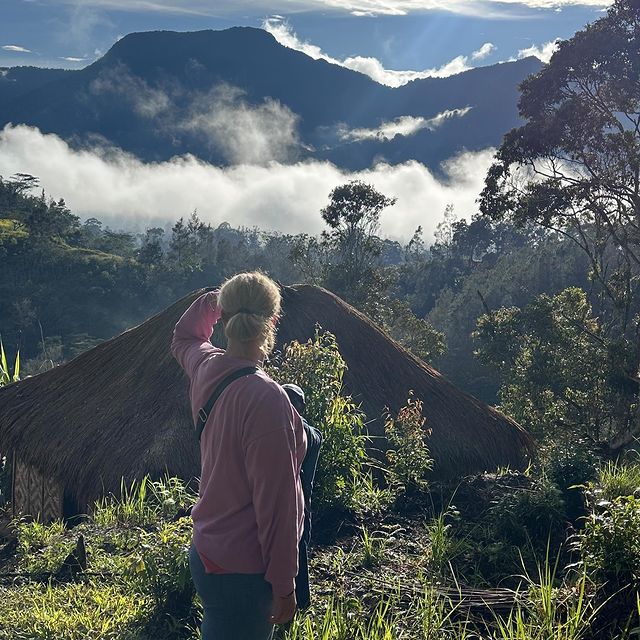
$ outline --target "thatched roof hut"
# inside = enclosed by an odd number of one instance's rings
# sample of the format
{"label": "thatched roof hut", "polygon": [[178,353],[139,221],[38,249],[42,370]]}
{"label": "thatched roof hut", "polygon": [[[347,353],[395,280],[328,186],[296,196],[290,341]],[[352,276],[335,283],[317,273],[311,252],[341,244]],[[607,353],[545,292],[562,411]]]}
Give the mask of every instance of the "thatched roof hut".
{"label": "thatched roof hut", "polygon": [[[87,505],[105,492],[118,490],[122,478],[130,480],[148,474],[156,477],[166,472],[188,479],[198,474],[198,445],[192,429],[187,395],[188,381],[168,351],[173,329],[181,314],[201,292],[194,292],[140,325],[80,355],[68,363],[0,390],[0,451],[14,450],[20,460],[70,490],[80,505]],[[295,339],[304,341],[313,336],[316,323],[335,334],[349,369],[345,377],[345,388],[372,418],[378,418],[386,405],[394,412],[405,404],[410,389],[423,401],[427,425],[432,431],[430,446],[439,476],[455,476],[502,466],[522,467],[533,450],[532,440],[518,424],[456,388],[436,371],[406,351],[360,313],[325,289],[306,285],[283,288],[283,314],[278,333],[279,345]],[[373,432],[382,432],[382,423],[373,423]]]}

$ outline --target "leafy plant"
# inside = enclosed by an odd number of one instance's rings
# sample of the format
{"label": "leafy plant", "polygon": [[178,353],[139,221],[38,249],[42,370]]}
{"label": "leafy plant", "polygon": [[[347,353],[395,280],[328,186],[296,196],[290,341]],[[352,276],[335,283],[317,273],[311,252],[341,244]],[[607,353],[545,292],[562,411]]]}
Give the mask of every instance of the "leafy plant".
{"label": "leafy plant", "polygon": [[452,558],[454,547],[457,543],[451,532],[451,525],[448,521],[448,510],[439,514],[430,522],[426,525],[426,530],[430,541],[429,552],[429,564],[433,571],[438,575],[442,575],[445,569]]}
{"label": "leafy plant", "polygon": [[540,295],[524,307],[503,308],[479,317],[474,335],[477,345],[476,355],[480,361],[493,367],[501,374],[503,380],[499,395],[502,409],[541,438],[554,440],[568,449],[577,438],[598,441],[615,433],[620,427],[617,414],[618,394],[610,384],[611,374],[606,349],[602,348],[603,328],[593,313],[586,292],[576,287],[571,287],[554,296]]}
{"label": "leafy plant", "polygon": [[181,479],[173,477],[166,477],[152,482],[146,475],[141,481],[132,481],[128,486],[122,478],[119,496],[112,494],[100,499],[95,503],[92,520],[101,527],[115,526],[117,524],[133,526],[143,526],[154,523],[159,520],[170,520],[176,517],[179,513],[184,512],[197,501],[197,496]]}
{"label": "leafy plant", "polygon": [[602,498],[598,491],[591,493],[591,500],[597,500],[595,504],[591,503],[592,512],[586,520],[584,530],[580,538],[580,547],[583,563],[593,574],[596,580],[601,583],[608,582],[608,590],[640,584],[640,498],[632,496],[617,497],[610,501]]}
{"label": "leafy plant", "polygon": [[384,533],[379,531],[371,532],[363,525],[361,532],[362,551],[361,556],[361,566],[366,569],[370,569],[379,566],[383,560],[388,542],[388,538]]}
{"label": "leafy plant", "polygon": [[34,574],[43,574],[54,572],[58,569],[73,546],[70,540],[66,539],[64,524],[60,521],[55,521],[50,524],[44,524],[37,520],[32,521],[18,520],[15,524],[18,541],[17,553],[21,569]]}
{"label": "leafy plant", "polygon": [[394,491],[388,487],[381,487],[375,479],[371,470],[367,470],[360,473],[355,473],[352,479],[351,500],[350,505],[354,512],[361,517],[366,517],[379,516],[388,511],[392,504],[395,498]]}
{"label": "leafy plant", "polygon": [[425,476],[433,467],[433,461],[426,440],[430,432],[424,429],[425,419],[422,414],[423,404],[421,400],[414,399],[410,396],[405,407],[400,410],[395,418],[388,414],[385,423],[385,434],[391,448],[387,453],[390,471],[393,479],[402,489],[413,488],[423,489],[427,487]]}
{"label": "leafy plant", "polygon": [[192,527],[189,519],[183,518],[175,522],[164,524],[159,530],[141,531],[137,551],[131,557],[127,574],[132,583],[139,592],[145,593],[152,597],[157,606],[167,612],[182,608],[184,614],[190,610],[195,593],[191,578],[189,566],[189,550],[191,542]]}
{"label": "leafy plant", "polygon": [[592,447],[587,441],[576,438],[569,447],[563,442],[549,441],[539,449],[539,465],[543,474],[561,490],[566,509],[567,516],[573,523],[586,515],[582,490],[585,485],[596,478],[598,471],[598,458]]}
{"label": "leafy plant", "polygon": [[578,640],[591,637],[592,626],[599,609],[590,602],[587,590],[588,582],[584,573],[579,579],[576,585],[562,589],[555,587],[555,569],[550,570],[547,562],[542,570],[538,583],[530,582],[527,605],[518,605],[508,616],[496,616],[495,623],[496,633],[493,637],[497,640]]}
{"label": "leafy plant", "polygon": [[8,364],[7,357],[1,337],[0,340],[0,387],[19,380],[20,372],[20,351],[17,349],[12,371]]}
{"label": "leafy plant", "polygon": [[566,519],[565,507],[561,492],[551,481],[544,477],[535,480],[532,486],[515,489],[502,495],[492,506],[489,514],[494,537],[518,546],[529,544],[540,550],[548,544],[550,539],[556,543],[563,539]]}
{"label": "leafy plant", "polygon": [[128,486],[123,479],[121,480],[120,495],[108,495],[96,501],[93,514],[93,520],[99,526],[106,527],[121,524],[133,526],[142,526],[153,523],[157,519],[159,511],[157,503],[150,500],[148,494],[150,479],[146,476],[140,482],[132,481]]}
{"label": "leafy plant", "polygon": [[285,349],[281,357],[269,371],[270,375],[281,383],[295,383],[304,390],[306,401],[306,419],[322,432],[323,442],[315,479],[314,500],[314,509],[320,511],[332,508],[347,509],[351,507],[355,486],[352,479],[360,474],[365,456],[364,416],[350,398],[342,395],[342,383],[346,365],[340,354],[335,336],[328,332],[323,332],[318,326],[314,338],[305,343],[291,342]]}

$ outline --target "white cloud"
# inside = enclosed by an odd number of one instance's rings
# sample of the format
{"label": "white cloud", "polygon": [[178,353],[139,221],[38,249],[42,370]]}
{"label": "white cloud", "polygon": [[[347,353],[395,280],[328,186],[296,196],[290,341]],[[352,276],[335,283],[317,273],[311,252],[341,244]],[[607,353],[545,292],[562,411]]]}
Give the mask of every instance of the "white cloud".
{"label": "white cloud", "polygon": [[86,58],[68,56],[64,56],[66,57],[61,57],[61,59],[66,61],[71,62],[77,63],[86,61],[88,59]]}
{"label": "white cloud", "polygon": [[602,7],[611,5],[614,0],[345,0],[310,0],[307,4],[322,4],[337,9],[348,10],[354,15],[406,15],[416,12],[433,10],[450,12],[481,17],[506,17],[508,13],[508,6],[538,9],[553,9],[572,6],[587,6]]}
{"label": "white cloud", "polygon": [[536,57],[545,63],[550,63],[551,58],[558,48],[560,39],[555,39],[540,46],[532,46],[518,51],[518,59],[534,56]]}
{"label": "white cloud", "polygon": [[472,107],[467,107],[462,109],[447,110],[432,118],[428,118],[409,116],[403,116],[387,122],[383,122],[380,126],[374,129],[361,128],[349,130],[347,128],[339,132],[341,140],[359,141],[371,139],[390,140],[396,135],[411,136],[423,129],[427,129],[432,131],[438,128],[448,120],[457,117],[462,117],[470,111]]}
{"label": "white cloud", "polygon": [[58,27],[55,32],[55,36],[60,46],[77,51],[88,52],[94,49],[98,33],[100,29],[112,31],[115,29],[115,24],[106,13],[102,11],[90,1],[78,0],[72,3],[65,20],[58,23]]}
{"label": "white cloud", "polygon": [[36,129],[24,126],[7,126],[0,134],[0,176],[23,172],[38,176],[45,190],[54,198],[63,197],[74,212],[83,217],[97,216],[109,224],[143,229],[146,225],[163,225],[197,209],[200,216],[215,225],[227,220],[231,225],[245,225],[291,233],[303,232],[318,233],[323,227],[319,212],[326,204],[329,192],[337,185],[358,178],[370,183],[387,196],[398,198],[398,203],[381,216],[382,232],[392,238],[407,240],[418,225],[424,226],[426,238],[431,236],[447,204],[452,203],[460,214],[471,215],[477,208],[475,201],[483,186],[484,177],[493,157],[493,150],[464,154],[444,164],[446,179],[440,181],[424,166],[414,161],[395,166],[380,164],[364,171],[353,173],[346,172],[327,162],[302,162],[291,165],[273,163],[267,166],[241,165],[229,168],[214,167],[193,157],[180,157],[164,163],[146,164],[123,152],[102,152],[98,149],[74,150],[54,134],[43,135]]}
{"label": "white cloud", "polygon": [[186,120],[176,124],[177,128],[194,132],[209,142],[211,148],[222,152],[226,160],[231,164],[250,164],[263,165],[273,162],[286,162],[295,156],[300,144],[297,131],[298,118],[292,111],[274,99],[268,98],[258,105],[249,105],[245,100],[245,95],[240,89],[227,85],[220,85],[210,92],[196,97]]}
{"label": "white cloud", "polygon": [[180,136],[187,134],[195,136],[212,150],[223,156],[229,164],[267,164],[271,162],[288,162],[296,159],[301,144],[297,132],[298,117],[288,108],[272,98],[266,98],[258,104],[249,104],[243,91],[230,85],[220,84],[209,92],[190,94],[187,108],[177,106],[176,99],[180,97],[180,90],[149,85],[144,79],[130,73],[125,65],[121,64],[103,72],[91,83],[90,90],[94,95],[111,95],[130,104],[138,116],[154,121],[158,129]]}
{"label": "white cloud", "polygon": [[31,50],[28,49],[21,46],[15,45],[5,45],[1,47],[1,48],[6,51],[22,53],[31,53]]}
{"label": "white cloud", "polygon": [[171,102],[169,95],[163,90],[151,86],[142,78],[132,75],[124,64],[118,64],[103,71],[90,83],[89,90],[92,94],[98,96],[111,94],[130,104],[138,115],[147,118],[154,118],[170,110]]}
{"label": "white cloud", "polygon": [[480,49],[472,53],[472,60],[481,60],[487,57],[497,49],[497,46],[492,43],[488,42],[484,44]]}
{"label": "white cloud", "polygon": [[335,63],[350,69],[366,74],[379,83],[392,87],[398,87],[415,80],[433,77],[446,77],[467,71],[472,68],[468,63],[468,57],[460,55],[438,68],[433,68],[421,71],[405,70],[390,70],[385,68],[377,58],[357,56],[347,58],[342,61],[335,61]]}
{"label": "white cloud", "polygon": [[[498,17],[508,15],[510,6],[515,8],[554,9],[573,6],[605,7],[611,5],[613,0],[269,0],[242,0],[242,10],[245,15],[252,11],[259,13],[291,13],[307,11],[323,11],[330,10],[341,13],[350,13],[356,16],[389,15],[402,15],[433,10],[485,17]],[[208,0],[110,0],[82,0],[82,6],[128,11],[213,16],[238,12],[238,0],[218,0],[214,3]],[[60,4],[76,5],[79,0],[54,0]]]}
{"label": "white cloud", "polygon": [[[279,16],[273,16],[263,21],[263,28],[274,36],[278,42],[284,46],[300,51],[315,59],[322,59],[333,64],[339,65],[366,74],[378,83],[393,87],[399,87],[413,80],[431,77],[447,77],[474,68],[469,63],[469,56],[460,55],[438,68],[433,68],[420,71],[408,70],[394,70],[386,69],[380,61],[374,57],[352,56],[342,60],[335,58],[324,52],[317,46],[299,39],[290,24]],[[481,48],[471,54],[471,59],[478,60],[485,58],[496,48],[492,43],[484,43]]]}

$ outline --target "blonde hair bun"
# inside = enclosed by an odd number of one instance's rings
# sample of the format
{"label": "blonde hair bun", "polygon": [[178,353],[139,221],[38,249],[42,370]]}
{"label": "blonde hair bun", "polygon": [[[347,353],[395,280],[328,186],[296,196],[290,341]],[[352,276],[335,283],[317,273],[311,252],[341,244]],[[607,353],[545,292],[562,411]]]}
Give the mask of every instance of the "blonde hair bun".
{"label": "blonde hair bun", "polygon": [[225,282],[221,287],[218,303],[226,319],[225,330],[226,338],[246,342],[261,339],[263,353],[269,353],[275,344],[275,328],[271,319],[280,314],[281,306],[281,295],[278,287],[275,282],[260,272],[239,273]]}

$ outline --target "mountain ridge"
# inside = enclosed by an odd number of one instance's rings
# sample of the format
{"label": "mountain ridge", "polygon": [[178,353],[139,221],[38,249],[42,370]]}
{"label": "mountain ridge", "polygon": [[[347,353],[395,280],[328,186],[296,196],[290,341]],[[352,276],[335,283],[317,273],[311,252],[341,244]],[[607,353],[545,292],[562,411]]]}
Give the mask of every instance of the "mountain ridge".
{"label": "mountain ridge", "polygon": [[[442,161],[465,150],[475,150],[498,145],[503,134],[519,124],[517,87],[524,78],[542,68],[542,63],[535,58],[480,67],[446,78],[417,79],[396,89],[382,85],[363,74],[283,46],[268,32],[250,27],[234,27],[220,31],[206,30],[192,32],[156,31],[130,33],[115,43],[105,55],[81,70],[67,71],[17,67],[6,69],[0,80],[0,127],[8,123],[36,126],[44,133],[56,133],[72,144],[86,144],[89,140],[102,139],[149,162],[189,153],[221,166],[235,162],[214,139],[201,135],[219,121],[224,108],[262,117],[263,122],[254,125],[269,128],[271,116],[276,126],[290,127],[288,119],[295,121],[299,143],[291,159],[318,158],[348,169],[364,169],[380,158],[393,163],[417,160],[436,170]],[[406,117],[416,118],[421,129],[385,139],[374,135],[358,143],[343,137],[353,130],[369,130]],[[444,112],[463,112],[464,116],[446,118],[436,127],[424,123]],[[196,120],[203,131],[194,132],[192,125]]]}

